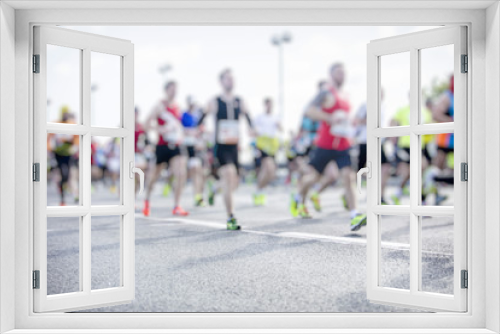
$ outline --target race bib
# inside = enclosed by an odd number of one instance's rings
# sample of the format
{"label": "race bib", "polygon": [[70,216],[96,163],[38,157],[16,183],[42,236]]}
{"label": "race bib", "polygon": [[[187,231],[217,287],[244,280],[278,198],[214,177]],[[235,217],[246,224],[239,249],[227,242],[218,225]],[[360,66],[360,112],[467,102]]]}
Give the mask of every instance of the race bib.
{"label": "race bib", "polygon": [[197,129],[195,128],[186,128],[185,131],[184,144],[187,146],[193,146],[196,144],[197,140]]}
{"label": "race bib", "polygon": [[334,123],[330,128],[330,132],[333,136],[346,138],[350,138],[354,136],[354,130],[350,123],[347,112],[342,110],[338,110],[333,113],[333,117]]}
{"label": "race bib", "polygon": [[217,143],[223,144],[234,145],[238,143],[239,139],[239,124],[238,120],[218,120],[218,130]]}

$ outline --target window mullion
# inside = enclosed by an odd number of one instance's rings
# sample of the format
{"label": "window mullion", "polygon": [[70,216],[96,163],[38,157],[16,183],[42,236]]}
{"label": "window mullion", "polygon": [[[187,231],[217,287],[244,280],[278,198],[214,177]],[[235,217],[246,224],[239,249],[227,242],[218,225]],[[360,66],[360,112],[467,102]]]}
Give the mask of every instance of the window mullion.
{"label": "window mullion", "polygon": [[419,223],[419,217],[412,212],[419,205],[420,189],[419,171],[420,165],[420,159],[419,136],[414,132],[414,128],[419,124],[419,114],[420,68],[419,51],[415,48],[410,49],[410,126],[411,130],[410,135],[410,290],[412,294],[418,292],[419,262]]}
{"label": "window mullion", "polygon": [[[82,78],[81,85],[82,123],[89,131],[83,137],[80,171],[81,172],[82,192],[83,205],[90,210],[91,202],[91,134],[90,130],[91,122],[91,102],[90,85],[91,77],[90,50],[86,47],[82,52],[81,77]],[[91,289],[91,215],[89,211],[87,214],[82,217],[81,232],[82,240],[80,250],[80,256],[81,260],[80,267],[82,275],[83,288],[83,292],[90,293]]]}

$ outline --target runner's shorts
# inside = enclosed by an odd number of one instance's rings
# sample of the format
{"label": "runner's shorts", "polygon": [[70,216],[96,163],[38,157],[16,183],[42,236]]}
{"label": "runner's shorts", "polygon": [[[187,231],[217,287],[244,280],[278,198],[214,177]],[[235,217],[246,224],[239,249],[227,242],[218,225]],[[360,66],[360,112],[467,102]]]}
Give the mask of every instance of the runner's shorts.
{"label": "runner's shorts", "polygon": [[335,150],[323,149],[318,147],[314,150],[314,154],[309,164],[321,174],[322,174],[325,168],[329,162],[333,161],[337,163],[339,170],[345,167],[350,167],[351,165],[350,149],[342,150]]}
{"label": "runner's shorts", "polygon": [[229,164],[234,164],[238,170],[239,166],[238,159],[238,145],[216,144],[214,148],[215,163],[216,167],[220,167]]}
{"label": "runner's shorts", "polygon": [[156,164],[158,165],[164,163],[170,163],[170,160],[176,156],[181,155],[180,147],[176,146],[171,147],[167,145],[157,145],[156,148]]}

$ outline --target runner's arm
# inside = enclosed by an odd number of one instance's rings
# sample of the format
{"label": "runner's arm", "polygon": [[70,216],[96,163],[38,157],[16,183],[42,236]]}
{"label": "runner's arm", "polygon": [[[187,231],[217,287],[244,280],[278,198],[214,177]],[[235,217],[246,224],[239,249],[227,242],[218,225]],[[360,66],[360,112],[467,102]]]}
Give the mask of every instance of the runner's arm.
{"label": "runner's arm", "polygon": [[449,97],[445,94],[441,95],[443,96],[440,96],[435,104],[432,109],[432,115],[435,120],[439,122],[453,122],[453,118],[446,114],[447,110],[448,110],[450,105],[450,101]]}
{"label": "runner's arm", "polygon": [[333,95],[329,91],[323,90],[314,98],[306,109],[305,116],[313,120],[318,121],[323,121],[329,123],[331,122],[331,114],[322,111],[321,108],[328,105],[325,104],[333,105],[335,103]]}
{"label": "runner's arm", "polygon": [[217,108],[216,100],[215,99],[211,99],[213,100],[210,100],[205,109],[206,110],[202,110],[202,115],[199,120],[197,125],[198,127],[202,125],[204,120],[205,119],[207,115],[215,113],[215,112]]}
{"label": "runner's arm", "polygon": [[150,113],[148,117],[144,123],[144,131],[146,132],[152,130],[156,130],[157,126],[158,125],[153,126],[152,124],[154,120],[156,123],[156,119],[159,113],[159,108],[157,104]]}
{"label": "runner's arm", "polygon": [[247,108],[245,103],[244,103],[242,99],[240,102],[241,107],[241,111],[244,115],[250,128],[253,129],[254,129],[253,123],[251,119]]}

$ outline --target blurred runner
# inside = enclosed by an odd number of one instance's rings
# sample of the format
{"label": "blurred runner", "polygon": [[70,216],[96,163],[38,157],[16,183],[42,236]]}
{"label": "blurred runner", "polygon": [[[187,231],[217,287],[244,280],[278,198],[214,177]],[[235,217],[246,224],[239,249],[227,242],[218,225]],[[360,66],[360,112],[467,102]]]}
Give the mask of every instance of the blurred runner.
{"label": "blurred runner", "polygon": [[[57,167],[60,173],[60,178],[58,187],[60,195],[60,206],[66,206],[65,196],[66,192],[73,192],[69,183],[70,177],[71,166],[74,166],[74,155],[77,154],[79,146],[79,135],[74,135],[50,133],[47,136],[47,147],[48,155],[53,154],[57,163]],[[60,118],[57,123],[74,124],[74,117],[67,106],[63,106],[61,109],[61,113]],[[74,198],[76,204],[79,200],[77,194]],[[74,177],[78,178],[78,171]],[[75,188],[74,193],[78,192]]]}
{"label": "blurred runner", "polygon": [[[356,129],[356,141],[359,146],[358,165],[357,170],[363,169],[366,165],[367,159],[367,108],[366,103],[363,103],[358,110],[355,116],[353,124]],[[385,142],[385,138],[383,138],[381,144],[381,204],[388,204],[384,197],[386,187],[390,174],[391,164],[386,155]],[[384,118],[385,114],[383,104],[381,106],[382,110],[379,117]],[[381,94],[381,103],[384,99],[384,92],[382,89]],[[381,125],[386,126],[385,120],[381,118]]]}
{"label": "blurred runner", "polygon": [[[435,202],[437,206],[447,199],[447,196],[440,195],[437,188],[432,181],[438,181],[450,184],[454,183],[453,169],[454,167],[454,133],[437,134],[436,136],[437,152],[432,164],[438,168],[438,170],[431,168],[429,172],[425,177],[429,184],[431,184],[428,189],[429,193],[434,193],[436,197]],[[440,95],[432,106],[432,115],[434,120],[439,123],[446,122],[454,122],[454,76],[452,75],[449,80],[449,88]]]}
{"label": "blurred runner", "polygon": [[250,126],[253,130],[253,126],[246,107],[242,99],[233,95],[234,80],[231,70],[227,69],[222,71],[219,77],[223,91],[221,95],[210,101],[206,111],[201,118],[199,124],[201,125],[207,114],[215,114],[215,130],[214,163],[219,175],[227,214],[228,215],[227,226],[227,230],[239,230],[240,228],[234,215],[233,198],[233,193],[236,189],[239,183],[238,172],[239,167],[238,154],[239,132],[239,121],[241,117],[245,116]]}
{"label": "blurred runner", "polygon": [[150,215],[150,197],[155,184],[166,165],[174,179],[174,204],[173,215],[185,216],[189,213],[182,209],[180,205],[180,200],[186,177],[187,164],[186,157],[181,154],[181,145],[183,138],[183,128],[180,119],[181,115],[178,107],[175,102],[176,88],[176,83],[170,80],[165,86],[165,99],[163,99],[156,105],[144,125],[146,131],[153,130],[157,131],[159,138],[156,147],[156,164],[147,187],[145,203],[143,213],[146,217]]}
{"label": "blurred runner", "polygon": [[[148,167],[148,163],[145,150],[149,143],[144,127],[139,120],[139,116],[140,112],[137,106],[135,109],[135,139],[134,143],[135,147],[135,166],[140,169],[144,171],[145,175],[147,175]],[[137,195],[139,188],[139,175],[135,173],[135,194]]]}
{"label": "blurred runner", "polygon": [[198,128],[198,123],[201,117],[202,112],[196,105],[192,97],[188,97],[187,100],[188,109],[183,113],[181,121],[184,128],[184,144],[187,150],[188,160],[187,164],[188,170],[188,176],[193,183],[194,193],[194,202],[196,207],[205,206],[203,195],[204,186],[203,155],[203,151],[206,147]]}
{"label": "blurred runner", "polygon": [[[401,199],[405,192],[406,185],[410,178],[410,136],[402,136],[400,137],[391,137],[389,140],[396,144],[397,173],[399,180],[395,195],[391,196],[392,200],[395,205],[401,205]],[[391,122],[391,126],[410,126],[410,106],[408,105],[396,111]],[[433,141],[433,135],[423,135],[421,140],[422,150],[422,159],[421,163],[422,175],[424,175],[424,171],[428,168],[431,157],[427,145]],[[422,119],[422,123],[427,124],[432,121],[432,115],[429,109],[423,106],[421,115]],[[424,183],[424,191],[422,191],[422,200],[425,201],[426,194],[425,189],[425,181]]]}
{"label": "blurred runner", "polygon": [[257,176],[257,189],[253,196],[254,205],[258,206],[265,205],[266,199],[263,189],[275,178],[277,166],[275,160],[275,155],[279,148],[280,144],[278,136],[278,131],[282,131],[278,118],[272,113],[273,109],[273,103],[270,98],[266,98],[264,101],[265,112],[256,117],[254,122],[254,126],[256,133],[256,138],[255,145],[259,155],[260,160],[260,164]]}
{"label": "blurred runner", "polygon": [[310,189],[320,178],[328,164],[333,161],[337,164],[344,188],[351,217],[351,230],[357,230],[366,224],[366,215],[359,213],[356,208],[356,200],[353,182],[353,172],[351,167],[350,148],[350,127],[348,114],[350,110],[350,104],[341,92],[345,77],[344,66],[340,63],[335,63],[330,69],[331,84],[327,90],[322,90],[311,103],[306,114],[310,118],[321,122],[316,143],[317,147],[309,164],[304,170],[304,174],[299,181],[298,193],[296,194],[291,206],[296,216],[307,218],[311,217],[305,205],[305,200]]}
{"label": "blurred runner", "polygon": [[119,183],[118,181],[120,177],[120,144],[121,138],[111,138],[106,147],[107,165],[107,170],[108,168],[111,184],[110,189],[111,193],[119,193]]}

